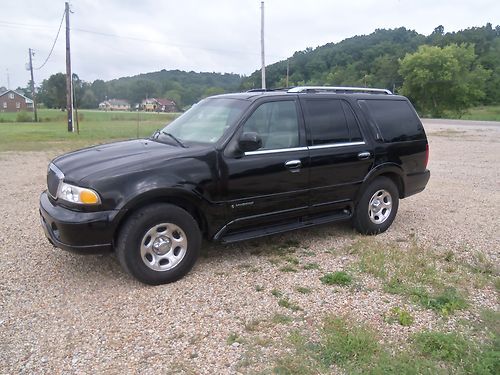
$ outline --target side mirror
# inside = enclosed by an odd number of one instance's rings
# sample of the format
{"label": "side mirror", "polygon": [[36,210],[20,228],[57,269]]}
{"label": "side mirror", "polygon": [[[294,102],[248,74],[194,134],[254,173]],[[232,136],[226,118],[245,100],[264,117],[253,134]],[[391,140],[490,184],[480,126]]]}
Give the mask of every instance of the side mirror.
{"label": "side mirror", "polygon": [[244,132],[240,137],[238,143],[240,150],[244,152],[254,151],[260,149],[262,146],[262,140],[259,134],[255,132]]}

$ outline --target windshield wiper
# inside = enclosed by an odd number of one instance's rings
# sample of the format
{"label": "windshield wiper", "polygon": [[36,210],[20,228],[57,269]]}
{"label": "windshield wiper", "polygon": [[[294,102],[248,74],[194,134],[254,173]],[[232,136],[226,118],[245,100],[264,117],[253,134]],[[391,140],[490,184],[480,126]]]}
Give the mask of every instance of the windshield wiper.
{"label": "windshield wiper", "polygon": [[170,133],[164,131],[160,131],[158,128],[152,135],[150,139],[155,140],[157,140],[160,135],[163,134],[168,136],[174,140],[177,144],[184,148],[187,148],[187,146],[182,143],[179,139]]}
{"label": "windshield wiper", "polygon": [[182,143],[179,139],[172,134],[164,131],[161,131],[161,135],[162,134],[166,135],[170,137],[183,148],[184,148],[188,147]]}

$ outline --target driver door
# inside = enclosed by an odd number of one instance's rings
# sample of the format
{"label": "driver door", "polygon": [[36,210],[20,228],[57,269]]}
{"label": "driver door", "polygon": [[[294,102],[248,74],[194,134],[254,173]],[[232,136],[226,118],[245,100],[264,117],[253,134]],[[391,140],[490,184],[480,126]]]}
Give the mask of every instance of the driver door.
{"label": "driver door", "polygon": [[258,134],[262,140],[262,147],[254,151],[247,152],[236,157],[224,155],[224,174],[223,181],[225,199],[227,203],[228,221],[232,221],[231,229],[238,229],[257,224],[270,223],[300,216],[306,213],[308,207],[309,161],[309,152],[305,144],[305,134],[302,120],[299,114],[299,107],[295,98],[269,101],[255,105],[254,111],[249,115],[231,142],[237,142],[243,132],[253,132]]}

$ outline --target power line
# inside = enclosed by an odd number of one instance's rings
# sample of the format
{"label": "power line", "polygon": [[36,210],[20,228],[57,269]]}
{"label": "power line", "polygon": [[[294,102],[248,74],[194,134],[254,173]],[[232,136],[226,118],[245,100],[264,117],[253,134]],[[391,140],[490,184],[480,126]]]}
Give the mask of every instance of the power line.
{"label": "power line", "polygon": [[[169,43],[155,40],[123,35],[116,34],[84,29],[78,28],[72,28],[73,31],[81,32],[86,33],[113,38],[124,39],[161,45],[173,47],[181,47],[193,49],[203,50],[217,52],[224,52],[242,54],[240,53],[255,55],[260,55],[260,52],[256,52],[245,50],[235,50],[215,48],[202,47],[194,45],[185,44],[177,43]],[[280,58],[284,58],[283,56],[273,55],[267,55],[270,56]]]}
{"label": "power line", "polygon": [[17,23],[5,21],[0,20],[0,26],[10,27],[25,28],[29,29],[34,28],[40,28],[49,29],[53,29],[53,26],[47,25],[37,25],[21,23]]}
{"label": "power line", "polygon": [[[97,30],[93,30],[78,28],[72,28],[73,33],[74,32],[84,33],[113,38],[130,40],[134,41],[173,47],[187,48],[192,49],[223,53],[254,55],[260,55],[260,52],[247,50],[237,50],[205,47],[189,44],[166,42],[132,36],[122,35],[111,33],[102,32]],[[0,27],[33,29],[34,28],[53,28],[47,25],[31,25],[23,23],[17,23],[0,20]],[[39,70],[46,64],[55,46],[62,24],[63,19],[62,19],[53,45],[48,57],[42,66],[33,69]],[[280,59],[287,59],[284,55],[266,54],[270,57]]]}
{"label": "power line", "polygon": [[[245,50],[235,50],[216,48],[203,47],[190,44],[174,43],[168,42],[170,43],[155,40],[137,37],[104,32],[93,30],[78,28],[72,28],[72,32],[86,33],[101,36],[135,41],[174,47],[179,47],[216,52],[223,52],[240,54],[259,55],[261,52]],[[0,20],[0,27],[28,29],[39,28],[49,29],[53,27],[44,25],[32,25],[20,23],[15,23],[3,21]],[[285,59],[286,57],[282,55],[266,54],[268,56],[276,58]]]}
{"label": "power line", "polygon": [[66,11],[64,11],[62,16],[58,31],[57,32],[56,36],[51,49],[47,57],[44,62],[40,67],[36,68],[33,69],[38,70],[39,70],[43,68],[48,61],[51,56],[57,41],[62,25],[65,15]]}

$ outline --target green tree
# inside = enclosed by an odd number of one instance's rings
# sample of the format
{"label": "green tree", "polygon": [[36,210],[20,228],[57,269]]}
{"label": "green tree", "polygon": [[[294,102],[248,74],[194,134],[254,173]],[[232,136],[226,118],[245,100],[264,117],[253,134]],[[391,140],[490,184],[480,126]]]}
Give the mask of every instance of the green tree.
{"label": "green tree", "polygon": [[80,101],[80,104],[81,108],[91,109],[93,108],[97,108],[99,103],[99,102],[96,96],[91,88],[86,88],[88,89],[85,89],[82,97]]}
{"label": "green tree", "polygon": [[445,111],[452,111],[461,116],[468,108],[478,103],[485,95],[484,89],[486,80],[491,73],[477,63],[473,45],[460,45],[452,44],[442,48],[435,46],[422,45],[415,53],[407,54],[400,62],[401,67],[399,71],[404,80],[401,92],[412,99],[418,108],[424,113],[437,117],[441,117]]}
{"label": "green tree", "polygon": [[181,98],[181,94],[180,96],[179,91],[173,90],[169,90],[164,93],[163,97],[174,101],[180,109],[183,105]]}
{"label": "green tree", "polygon": [[225,92],[223,88],[217,87],[210,87],[206,89],[205,89],[202,95],[204,97],[205,97],[222,94]]}
{"label": "green tree", "polygon": [[[485,91],[486,95],[484,99],[484,104],[493,104],[500,103],[500,37],[497,37],[491,44],[489,49],[480,59],[481,64],[487,69],[491,71],[491,77],[486,81]],[[500,27],[498,30],[500,35]]]}
{"label": "green tree", "polygon": [[91,88],[93,93],[96,97],[96,100],[97,104],[98,104],[103,101],[108,97],[108,91],[107,84],[103,80],[97,79],[91,84]]}
{"label": "green tree", "polygon": [[89,84],[81,80],[77,74],[73,72],[72,76],[73,94],[73,98],[74,104],[77,108],[81,108],[82,98],[87,88],[88,88]]}
{"label": "green tree", "polygon": [[53,75],[52,75],[47,79],[42,82],[38,96],[39,101],[45,104],[49,108],[59,108],[61,109],[66,108],[66,76],[62,73],[58,73]]}
{"label": "green tree", "polygon": [[396,56],[392,56],[388,54],[385,54],[374,59],[372,68],[373,78],[374,79],[373,86],[382,88],[386,88],[392,90],[395,85],[399,86],[402,80],[401,76],[398,74],[399,64],[398,60]]}

